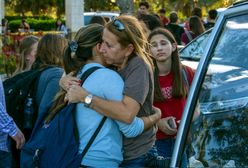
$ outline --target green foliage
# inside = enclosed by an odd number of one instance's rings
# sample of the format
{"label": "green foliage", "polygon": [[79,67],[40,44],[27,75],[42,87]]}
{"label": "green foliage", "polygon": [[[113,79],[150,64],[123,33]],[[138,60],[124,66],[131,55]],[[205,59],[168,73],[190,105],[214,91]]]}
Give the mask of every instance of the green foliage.
{"label": "green foliage", "polygon": [[95,1],[91,0],[84,0],[84,10],[87,11],[92,11],[90,10],[97,11],[112,11],[115,5],[115,4],[110,1],[112,0],[93,0]]}
{"label": "green foliage", "polygon": [[[18,15],[24,16],[28,13],[32,12],[32,15],[44,15],[52,11],[51,9],[56,8],[56,16],[59,17],[65,14],[65,0],[44,0],[40,1],[34,0],[5,0],[6,6],[11,9],[15,11]],[[157,13],[160,8],[166,8],[166,16],[173,10],[175,10],[183,14],[181,15],[185,17],[189,15],[189,10],[190,12],[194,5],[193,0],[146,0],[150,5],[149,11],[153,13]],[[114,11],[118,10],[116,3],[112,0],[84,0],[84,11]],[[194,4],[204,9],[204,14],[209,9],[215,8],[226,7],[231,5],[235,0],[206,0],[202,1],[198,0],[198,4]],[[144,0],[135,1],[133,0],[134,4],[134,12],[138,11],[138,3]]]}
{"label": "green foliage", "polygon": [[[40,20],[53,19],[51,17],[42,15],[40,16],[29,16],[28,18],[36,19]],[[9,21],[16,20],[20,20],[24,17],[20,16],[5,16],[5,18]]]}
{"label": "green foliage", "polygon": [[[41,18],[37,19],[32,18],[29,18],[25,20],[29,23],[30,27],[30,29],[31,29],[35,31],[46,31],[55,30],[56,28],[55,24],[56,20],[52,19],[46,19],[42,20]],[[21,22],[21,18],[20,20],[13,20],[9,22],[9,28],[11,31],[12,32],[17,32],[19,27],[20,27]]]}

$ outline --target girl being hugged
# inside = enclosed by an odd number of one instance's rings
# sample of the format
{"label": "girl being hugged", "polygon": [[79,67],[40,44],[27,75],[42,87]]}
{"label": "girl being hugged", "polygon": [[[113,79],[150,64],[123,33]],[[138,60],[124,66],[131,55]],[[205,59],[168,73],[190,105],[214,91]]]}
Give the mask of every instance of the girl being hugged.
{"label": "girl being hugged", "polygon": [[181,119],[182,113],[186,102],[186,98],[189,88],[189,84],[191,84],[194,74],[193,70],[189,67],[185,66],[181,64],[178,52],[177,45],[176,41],[173,35],[167,30],[163,28],[159,28],[152,31],[149,36],[148,39],[151,45],[150,51],[153,58],[155,67],[154,76],[154,106],[160,108],[162,113],[162,116],[158,123],[158,128],[156,144],[159,154],[165,157],[171,157],[172,153],[178,126]]}

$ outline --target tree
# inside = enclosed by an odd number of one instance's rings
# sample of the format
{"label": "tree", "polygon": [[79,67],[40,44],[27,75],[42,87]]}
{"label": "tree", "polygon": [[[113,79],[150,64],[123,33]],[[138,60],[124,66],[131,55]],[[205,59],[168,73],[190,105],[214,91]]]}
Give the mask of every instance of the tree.
{"label": "tree", "polygon": [[134,4],[133,0],[117,0],[116,2],[119,8],[121,13],[124,14],[134,14]]}

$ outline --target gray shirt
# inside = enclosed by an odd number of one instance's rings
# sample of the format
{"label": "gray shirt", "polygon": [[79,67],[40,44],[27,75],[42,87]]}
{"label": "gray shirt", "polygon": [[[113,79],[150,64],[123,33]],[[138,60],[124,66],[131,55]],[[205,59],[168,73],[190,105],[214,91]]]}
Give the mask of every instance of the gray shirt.
{"label": "gray shirt", "polygon": [[[125,95],[134,99],[139,103],[141,107],[139,112],[137,116],[140,117],[144,116],[148,116],[154,113],[152,110],[153,98],[153,74],[148,67],[140,57],[134,56],[128,63],[126,67],[118,72],[120,73],[125,82],[124,91]],[[142,155],[148,152],[153,145],[155,141],[157,128],[154,126],[148,130],[140,135],[134,138],[124,138],[124,160],[129,160],[137,158]]]}

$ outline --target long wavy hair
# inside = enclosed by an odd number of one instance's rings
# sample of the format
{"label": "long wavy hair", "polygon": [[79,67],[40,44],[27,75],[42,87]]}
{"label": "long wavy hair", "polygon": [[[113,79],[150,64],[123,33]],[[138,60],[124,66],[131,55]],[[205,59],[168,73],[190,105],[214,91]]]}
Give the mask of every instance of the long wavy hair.
{"label": "long wavy hair", "polygon": [[[66,48],[63,60],[65,72],[68,73],[74,71],[75,71],[75,76],[81,68],[85,65],[88,60],[92,59],[93,55],[93,47],[95,46],[102,41],[102,38],[103,26],[99,24],[89,24],[89,25],[78,30],[73,41],[68,44],[70,45]],[[68,104],[64,100],[66,93],[67,92],[62,89],[56,94],[54,102],[45,121],[45,122],[49,122],[56,114],[59,110],[66,106]]]}
{"label": "long wavy hair", "polygon": [[[171,57],[172,61],[171,70],[173,77],[172,92],[172,96],[175,98],[179,98],[185,96],[186,96],[187,92],[185,87],[184,86],[183,78],[182,73],[182,64],[181,64],[178,52],[178,51],[177,47],[172,53]],[[159,70],[157,65],[155,59],[153,59],[155,67],[154,74],[154,101],[156,102],[160,102],[165,101],[165,99],[162,93],[161,88],[159,82]],[[166,37],[171,43],[171,44],[175,43],[176,45],[176,41],[174,37],[170,31],[164,28],[157,28],[151,32],[148,38],[148,41],[150,41],[153,36],[158,35],[162,35]]]}
{"label": "long wavy hair", "polygon": [[25,60],[27,55],[30,54],[33,49],[34,45],[34,44],[38,43],[39,39],[38,37],[31,35],[27,36],[26,36],[22,39],[21,40],[20,45],[18,49],[19,49],[18,55],[19,61],[17,65],[17,67],[14,73],[14,75],[15,75],[26,70],[27,66]]}
{"label": "long wavy hair", "polygon": [[143,28],[141,23],[138,20],[138,19],[133,16],[127,15],[121,15],[115,18],[118,19],[124,25],[125,29],[121,31],[117,30],[115,26],[113,21],[106,24],[105,27],[112,33],[118,37],[118,41],[123,47],[127,47],[130,43],[133,44],[134,48],[134,54],[138,56],[139,58],[140,56],[152,71],[153,69],[153,62],[148,51],[149,47],[146,36],[144,32],[144,28]]}
{"label": "long wavy hair", "polygon": [[32,69],[40,69],[46,66],[54,66],[63,67],[63,57],[66,46],[67,48],[68,43],[67,39],[57,34],[45,34],[40,40],[38,44],[36,56],[36,59],[33,65],[32,64]]}

